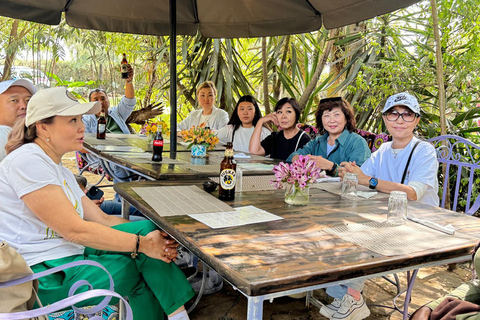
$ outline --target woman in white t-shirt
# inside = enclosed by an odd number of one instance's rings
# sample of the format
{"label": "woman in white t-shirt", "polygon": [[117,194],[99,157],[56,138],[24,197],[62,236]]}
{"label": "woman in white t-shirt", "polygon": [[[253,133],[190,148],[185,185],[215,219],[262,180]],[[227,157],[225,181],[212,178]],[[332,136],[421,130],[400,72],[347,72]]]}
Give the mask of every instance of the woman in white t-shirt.
{"label": "woman in white t-shirt", "polygon": [[[250,95],[245,95],[238,100],[236,106],[228,123],[228,125],[218,130],[217,135],[221,143],[225,144],[228,142],[232,142],[234,151],[249,152],[249,146],[250,140],[258,120],[262,117],[260,109],[254,97]],[[265,139],[271,132],[267,128],[262,126],[261,133],[261,140]]]}
{"label": "woman in white t-shirt", "polygon": [[[183,304],[193,296],[194,292],[183,274],[172,261],[176,258],[178,244],[149,221],[130,222],[119,217],[106,215],[87,197],[77,184],[73,174],[60,163],[64,153],[82,150],[85,130],[81,114],[95,114],[101,109],[100,103],[96,102],[81,104],[63,87],[40,90],[30,100],[25,119],[15,125],[6,147],[8,155],[0,164],[0,219],[2,223],[0,238],[6,241],[20,253],[35,273],[78,260],[93,260],[101,263],[113,277],[116,291],[123,296],[128,296],[136,319],[161,319],[164,311],[171,319],[188,319]],[[78,280],[88,280],[95,290],[108,288],[108,277],[98,268],[79,266],[40,279],[38,293],[43,304],[50,304],[67,297],[69,288]]]}
{"label": "woman in white t-shirt", "polygon": [[201,109],[192,111],[185,119],[178,124],[177,132],[180,136],[180,130],[188,130],[193,126],[197,126],[203,123],[212,129],[217,130],[224,127],[228,123],[229,119],[227,112],[214,106],[217,92],[214,83],[211,81],[206,81],[197,88],[196,96]]}

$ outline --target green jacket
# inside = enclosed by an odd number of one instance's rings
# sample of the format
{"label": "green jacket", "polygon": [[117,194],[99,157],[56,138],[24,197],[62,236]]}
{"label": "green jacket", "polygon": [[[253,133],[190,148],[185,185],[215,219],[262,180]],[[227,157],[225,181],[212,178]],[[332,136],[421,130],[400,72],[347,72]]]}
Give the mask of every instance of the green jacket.
{"label": "green jacket", "polygon": [[335,147],[327,157],[327,140],[329,135],[328,133],[318,137],[308,143],[302,148],[293,153],[288,157],[287,162],[291,162],[293,157],[296,155],[307,155],[309,154],[317,156],[321,156],[339,165],[341,162],[348,161],[355,161],[358,166],[360,166],[371,156],[371,152],[364,138],[355,133],[352,133],[345,129],[335,142]]}

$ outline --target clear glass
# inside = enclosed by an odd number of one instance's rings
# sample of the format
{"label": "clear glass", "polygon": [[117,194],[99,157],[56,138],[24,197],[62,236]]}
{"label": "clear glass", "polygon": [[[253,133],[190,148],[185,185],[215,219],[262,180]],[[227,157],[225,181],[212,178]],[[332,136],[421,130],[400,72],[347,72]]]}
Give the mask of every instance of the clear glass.
{"label": "clear glass", "polygon": [[402,225],[406,223],[407,219],[407,212],[408,206],[407,193],[400,191],[392,191],[389,196],[388,205],[387,220],[388,224],[397,225]]}
{"label": "clear glass", "polygon": [[306,186],[305,188],[299,188],[301,187],[294,184],[287,184],[286,186],[285,197],[284,201],[289,204],[294,205],[307,205],[309,201],[309,192],[310,186]]}
{"label": "clear glass", "polygon": [[342,190],[341,197],[347,199],[356,200],[357,198],[357,191],[358,179],[356,174],[354,173],[347,172],[344,176],[342,182]]}
{"label": "clear glass", "polygon": [[235,192],[237,193],[241,193],[242,191],[243,174],[243,170],[242,166],[237,164],[236,171],[236,179]]}

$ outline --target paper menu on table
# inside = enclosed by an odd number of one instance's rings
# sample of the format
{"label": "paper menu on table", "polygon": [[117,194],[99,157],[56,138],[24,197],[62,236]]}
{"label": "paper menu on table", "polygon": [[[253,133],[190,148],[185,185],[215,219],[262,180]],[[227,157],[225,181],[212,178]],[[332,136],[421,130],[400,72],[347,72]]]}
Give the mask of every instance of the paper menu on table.
{"label": "paper menu on table", "polygon": [[237,207],[233,211],[225,212],[208,213],[188,214],[191,217],[214,229],[221,228],[232,227],[278,220],[284,219],[281,217],[270,213],[264,210],[251,206]]}
{"label": "paper menu on table", "polygon": [[107,145],[96,145],[93,147],[99,151],[114,152],[134,152],[143,153],[144,151],[142,148],[138,147],[131,146]]}

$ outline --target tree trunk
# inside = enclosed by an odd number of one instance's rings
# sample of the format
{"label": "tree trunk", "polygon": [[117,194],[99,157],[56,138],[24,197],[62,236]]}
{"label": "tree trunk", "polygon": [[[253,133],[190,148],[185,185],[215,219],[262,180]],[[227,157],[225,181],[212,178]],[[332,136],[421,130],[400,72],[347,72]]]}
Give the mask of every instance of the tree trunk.
{"label": "tree trunk", "polygon": [[268,84],[268,74],[267,67],[268,63],[267,56],[267,42],[266,37],[262,37],[262,69],[263,87],[263,91],[265,111],[266,115],[271,113],[269,101]]}
{"label": "tree trunk", "polygon": [[[288,53],[290,44],[290,35],[286,35],[288,36],[285,36],[285,44],[281,61],[280,70],[283,71],[284,69],[285,64],[288,57]],[[277,81],[274,85],[273,92],[275,101],[276,99],[277,101],[280,97],[281,80],[280,77],[277,77]]]}
{"label": "tree trunk", "polygon": [[323,52],[322,57],[320,61],[317,65],[311,80],[305,89],[301,96],[299,100],[300,109],[303,110],[305,107],[310,97],[316,86],[322,72],[325,66],[329,56],[332,51],[333,46],[334,38],[338,36],[339,32],[339,28],[330,30],[329,35],[329,40]]}
{"label": "tree trunk", "polygon": [[19,21],[18,19],[14,19],[12,25],[8,42],[7,48],[9,48],[10,49],[5,51],[7,51],[5,58],[2,81],[4,81],[10,79],[11,75],[11,68],[13,64],[18,48],[11,48],[12,44],[17,38],[18,32]]}

